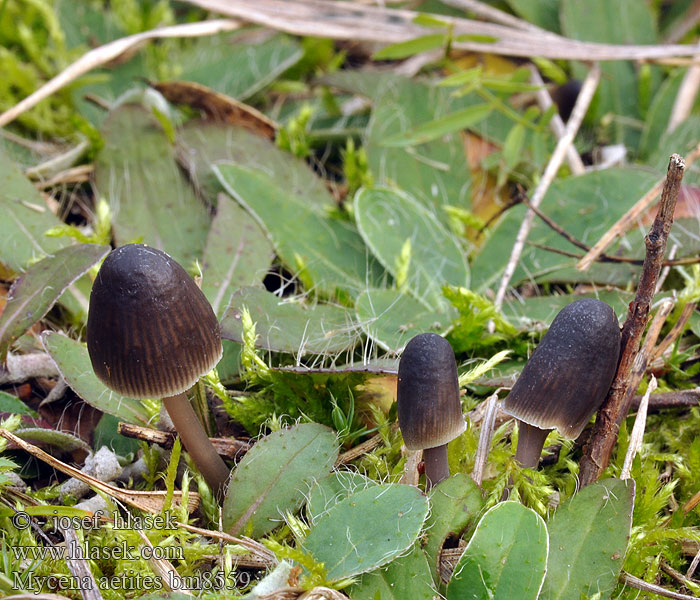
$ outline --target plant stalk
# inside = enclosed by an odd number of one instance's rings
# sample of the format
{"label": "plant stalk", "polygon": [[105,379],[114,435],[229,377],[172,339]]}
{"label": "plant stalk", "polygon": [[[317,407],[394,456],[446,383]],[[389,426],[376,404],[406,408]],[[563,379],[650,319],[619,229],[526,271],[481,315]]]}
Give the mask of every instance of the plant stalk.
{"label": "plant stalk", "polygon": [[207,483],[219,501],[223,499],[226,485],[230,472],[228,468],[213,446],[196,416],[185,392],[162,399],[163,403],[181,439],[184,446]]}

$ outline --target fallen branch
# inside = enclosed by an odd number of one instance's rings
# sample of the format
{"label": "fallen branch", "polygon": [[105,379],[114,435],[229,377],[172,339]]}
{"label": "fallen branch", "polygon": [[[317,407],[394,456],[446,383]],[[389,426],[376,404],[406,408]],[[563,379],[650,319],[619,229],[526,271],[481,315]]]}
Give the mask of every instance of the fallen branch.
{"label": "fallen branch", "polygon": [[[159,445],[165,448],[172,448],[176,437],[175,433],[158,430],[123,422],[118,422],[117,432],[123,436]],[[212,444],[220,456],[233,460],[239,459],[250,449],[251,445],[247,442],[231,438],[209,438]]]}
{"label": "fallen branch", "polygon": [[617,439],[620,424],[629,412],[635,388],[628,394],[630,383],[630,374],[639,350],[641,338],[645,328],[664,256],[668,237],[673,221],[673,217],[685,166],[683,159],[675,153],[670,159],[658,213],[645,241],[647,252],[635,300],[630,304],[628,314],[622,330],[621,356],[616,374],[607,397],[598,413],[592,435],[584,450],[580,465],[580,479],[582,487],[592,483],[608,465],[611,453]]}

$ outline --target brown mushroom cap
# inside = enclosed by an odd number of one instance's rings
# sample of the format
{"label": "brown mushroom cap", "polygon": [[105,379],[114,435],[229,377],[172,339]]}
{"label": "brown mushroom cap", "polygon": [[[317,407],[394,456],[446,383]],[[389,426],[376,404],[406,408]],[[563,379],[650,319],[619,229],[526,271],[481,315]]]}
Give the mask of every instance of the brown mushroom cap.
{"label": "brown mushroom cap", "polygon": [[566,439],[576,439],[606,396],[616,371],[619,356],[621,339],[618,321],[612,308],[598,299],[585,298],[576,301],[561,310],[529,360],[505,401],[505,411],[528,424],[546,430],[556,428]]}
{"label": "brown mushroom cap", "polygon": [[426,449],[444,445],[461,434],[466,427],[461,408],[457,370],[454,354],[449,342],[437,334],[425,333],[416,336],[409,341],[399,362],[397,392],[398,418],[405,445],[410,450]]}
{"label": "brown mushroom cap", "polygon": [[120,247],[108,255],[99,271],[91,292],[87,328],[87,344],[94,372],[104,384],[121,394],[136,398],[162,398],[181,393],[193,385],[201,375],[212,369],[220,359],[222,352],[219,324],[209,302],[193,280],[177,262],[163,252],[140,244],[131,244]]}

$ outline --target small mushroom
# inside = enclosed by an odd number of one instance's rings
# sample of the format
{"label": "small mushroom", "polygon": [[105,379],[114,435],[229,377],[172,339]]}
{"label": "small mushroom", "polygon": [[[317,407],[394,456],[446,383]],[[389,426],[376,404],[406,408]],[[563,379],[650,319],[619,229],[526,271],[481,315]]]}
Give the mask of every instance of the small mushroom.
{"label": "small mushroom", "polygon": [[205,296],[181,266],[164,252],[139,244],[130,244],[118,248],[108,255],[98,273],[91,292],[87,328],[87,345],[93,368],[99,379],[108,387],[126,396],[137,398],[161,398],[185,447],[210,487],[220,497],[230,473],[226,465],[214,448],[190,404],[185,391],[216,365],[222,354],[219,323]]}
{"label": "small mushroom", "polygon": [[428,489],[450,476],[447,455],[447,443],[461,434],[466,427],[461,408],[456,361],[450,344],[441,336],[431,333],[423,333],[412,338],[406,346],[399,364],[397,392],[398,418],[405,445],[410,450],[422,450]]}
{"label": "small mushroom", "polygon": [[616,371],[619,356],[621,339],[619,324],[612,308],[600,300],[585,297],[570,304],[560,311],[526,365],[505,401],[504,411],[519,419],[519,435],[516,459],[523,467],[533,468],[537,466],[544,443],[550,431],[556,428],[562,436],[568,439],[577,439],[593,414],[601,405],[610,387]]}

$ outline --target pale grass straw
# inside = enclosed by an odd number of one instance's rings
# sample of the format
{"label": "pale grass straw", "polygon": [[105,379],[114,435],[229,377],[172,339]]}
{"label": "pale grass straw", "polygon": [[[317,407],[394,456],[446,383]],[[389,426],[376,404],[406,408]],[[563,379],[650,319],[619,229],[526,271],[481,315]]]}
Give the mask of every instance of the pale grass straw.
{"label": "pale grass straw", "polygon": [[639,451],[641,447],[645,430],[645,426],[650,395],[656,390],[658,386],[656,378],[652,375],[647,388],[646,392],[640,402],[635,421],[630,437],[629,444],[620,476],[621,480],[629,479],[634,458]]}

